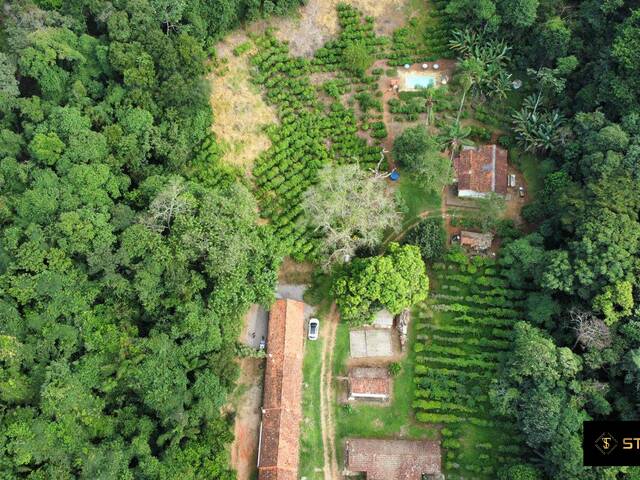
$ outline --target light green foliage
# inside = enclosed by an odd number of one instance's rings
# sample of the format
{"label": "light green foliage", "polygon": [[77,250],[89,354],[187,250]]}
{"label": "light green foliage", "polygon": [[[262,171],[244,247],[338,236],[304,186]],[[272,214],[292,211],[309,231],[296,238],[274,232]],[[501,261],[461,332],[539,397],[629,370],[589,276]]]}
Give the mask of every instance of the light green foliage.
{"label": "light green foliage", "polygon": [[447,157],[441,154],[437,138],[430,135],[424,126],[416,126],[404,130],[394,141],[393,150],[394,156],[401,166],[405,167],[408,171],[414,173],[420,177],[425,189],[429,190],[438,191],[451,182],[453,178],[451,163]]}
{"label": "light green foliage", "polygon": [[55,133],[52,132],[47,135],[41,134],[40,133],[35,135],[29,146],[30,151],[34,159],[46,165],[54,165],[58,160],[65,146],[64,144]]}
{"label": "light green foliage", "polygon": [[600,312],[604,315],[605,321],[609,326],[623,318],[630,315],[634,306],[633,291],[633,286],[631,282],[627,281],[621,281],[612,285],[608,285],[601,294],[597,295],[593,300],[593,307],[595,311]]}
{"label": "light green foliage", "polygon": [[408,308],[425,299],[427,295],[429,282],[419,249],[411,245],[401,246],[392,242],[386,255],[354,260],[335,281],[331,292],[336,298],[343,319],[351,324],[360,325],[370,322],[374,313],[385,308],[395,315]]}
{"label": "light green foliage", "polygon": [[363,75],[373,62],[373,59],[366,44],[362,42],[353,42],[346,46],[343,51],[343,61],[345,68],[357,75]]}

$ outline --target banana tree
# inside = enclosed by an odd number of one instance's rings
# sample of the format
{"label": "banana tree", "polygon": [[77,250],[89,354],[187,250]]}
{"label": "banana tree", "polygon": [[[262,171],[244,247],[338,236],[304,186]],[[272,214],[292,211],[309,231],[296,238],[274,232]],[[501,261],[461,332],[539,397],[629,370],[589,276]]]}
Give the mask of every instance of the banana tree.
{"label": "banana tree", "polygon": [[541,109],[542,95],[543,94],[539,93],[526,98],[523,103],[523,107],[512,114],[513,125],[513,129],[516,134],[516,138],[525,151],[535,152],[552,150],[564,144],[568,133],[565,126],[566,120],[557,110],[547,111]]}

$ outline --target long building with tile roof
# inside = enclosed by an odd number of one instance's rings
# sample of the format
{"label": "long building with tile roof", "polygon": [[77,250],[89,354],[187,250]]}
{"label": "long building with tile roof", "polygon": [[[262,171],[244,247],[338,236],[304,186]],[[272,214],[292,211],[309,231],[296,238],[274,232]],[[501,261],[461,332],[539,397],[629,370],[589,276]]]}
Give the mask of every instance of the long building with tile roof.
{"label": "long building with tile roof", "polygon": [[264,387],[264,393],[258,457],[259,480],[297,480],[299,457],[299,446],[301,411],[302,368],[304,325],[304,303],[297,301],[279,298],[275,303],[270,312],[268,328],[267,353]]}

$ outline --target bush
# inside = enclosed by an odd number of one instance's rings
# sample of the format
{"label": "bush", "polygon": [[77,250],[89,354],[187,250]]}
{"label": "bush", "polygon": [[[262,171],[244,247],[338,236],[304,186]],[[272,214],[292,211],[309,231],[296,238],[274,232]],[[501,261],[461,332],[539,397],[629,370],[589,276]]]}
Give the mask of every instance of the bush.
{"label": "bush", "polygon": [[501,470],[498,475],[499,480],[541,480],[542,478],[541,472],[531,465],[527,464],[519,464],[515,465],[512,465]]}
{"label": "bush", "polygon": [[402,369],[402,365],[398,362],[393,362],[389,364],[388,369],[389,372],[391,376],[396,377],[394,376],[398,376]]}
{"label": "bush", "polygon": [[334,81],[329,81],[324,83],[322,87],[324,92],[329,96],[333,98],[337,99],[340,97],[341,93],[339,88],[336,82]]}
{"label": "bush", "polygon": [[252,43],[249,41],[245,41],[233,49],[233,52],[234,56],[239,56],[251,49]]}
{"label": "bush", "polygon": [[343,64],[345,68],[355,74],[360,76],[364,75],[365,71],[370,67],[373,62],[373,58],[369,51],[366,44],[362,41],[349,43],[343,50]]}
{"label": "bush", "polygon": [[381,101],[375,98],[368,93],[364,92],[355,95],[361,110],[364,114],[370,110],[374,110],[378,112],[382,112],[382,106]]}
{"label": "bush", "polygon": [[411,230],[405,237],[405,243],[415,245],[419,248],[424,261],[427,262],[441,259],[446,249],[446,234],[442,218],[439,217],[435,218],[428,218],[422,221]]}

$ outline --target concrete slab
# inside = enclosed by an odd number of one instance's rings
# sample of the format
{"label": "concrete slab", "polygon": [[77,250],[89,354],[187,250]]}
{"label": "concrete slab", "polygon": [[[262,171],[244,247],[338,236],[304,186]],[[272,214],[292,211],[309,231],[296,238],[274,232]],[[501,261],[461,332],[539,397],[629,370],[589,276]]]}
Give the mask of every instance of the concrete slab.
{"label": "concrete slab", "polygon": [[[304,284],[278,284],[276,292],[276,297],[296,300],[304,302],[304,293],[308,286]],[[305,303],[304,309],[305,327],[305,331],[306,331],[308,320],[315,314],[316,310],[315,308]]]}
{"label": "concrete slab", "polygon": [[350,330],[350,354],[352,358],[375,357],[387,357],[393,355],[392,338],[392,333],[390,329],[370,329]]}
{"label": "concrete slab", "polygon": [[374,329],[366,330],[366,338],[367,356],[373,357],[392,356],[391,332],[387,329],[382,330]]}
{"label": "concrete slab", "polygon": [[366,339],[365,331],[361,330],[350,330],[350,349],[351,357],[359,358],[367,356]]}

